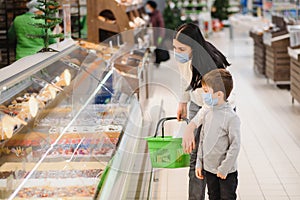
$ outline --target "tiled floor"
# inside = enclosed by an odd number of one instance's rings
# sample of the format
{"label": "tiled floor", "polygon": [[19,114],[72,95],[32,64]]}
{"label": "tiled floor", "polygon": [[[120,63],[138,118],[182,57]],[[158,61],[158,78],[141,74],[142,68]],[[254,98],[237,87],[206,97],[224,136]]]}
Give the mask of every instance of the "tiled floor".
{"label": "tiled floor", "polygon": [[[267,83],[266,78],[255,73],[253,69],[253,43],[247,32],[243,32],[243,30],[235,30],[234,40],[229,40],[227,29],[222,32],[214,34],[210,39],[228,58],[232,65],[230,69],[235,79],[237,112],[241,119],[242,123],[242,146],[239,158],[239,175],[238,200],[300,200],[300,104],[296,102],[292,106],[290,91],[277,88],[273,82]],[[164,108],[166,116],[176,115],[177,104],[178,76],[174,61],[168,61],[153,71],[151,80],[157,84],[151,89],[154,92],[152,97],[154,102],[159,102],[164,101]],[[188,168],[180,169],[156,169],[155,175],[159,180],[152,183],[152,199],[169,200],[181,200],[188,199]],[[169,125],[166,132],[177,134],[179,126]]]}

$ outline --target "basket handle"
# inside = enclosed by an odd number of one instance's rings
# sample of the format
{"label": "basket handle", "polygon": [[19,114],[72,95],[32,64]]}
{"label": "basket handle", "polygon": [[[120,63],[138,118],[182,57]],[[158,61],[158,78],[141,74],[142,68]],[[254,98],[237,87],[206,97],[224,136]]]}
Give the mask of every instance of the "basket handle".
{"label": "basket handle", "polygon": [[[162,138],[164,138],[164,124],[166,121],[173,120],[177,120],[177,117],[168,117],[160,119],[158,123],[157,124],[157,125],[154,137],[156,137],[158,133],[158,130],[161,123],[162,125]],[[186,118],[182,118],[181,121],[186,121],[187,125],[189,122],[190,121]]]}

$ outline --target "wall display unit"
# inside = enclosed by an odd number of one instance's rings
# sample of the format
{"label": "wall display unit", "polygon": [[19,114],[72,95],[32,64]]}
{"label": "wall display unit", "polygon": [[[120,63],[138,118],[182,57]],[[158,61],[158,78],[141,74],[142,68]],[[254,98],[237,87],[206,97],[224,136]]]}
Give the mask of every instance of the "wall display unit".
{"label": "wall display unit", "polygon": [[202,12],[208,12],[209,10],[208,11],[209,2],[205,0],[192,1],[186,0],[181,1],[179,0],[177,3],[177,5],[180,9],[181,7],[181,14],[187,18],[189,18],[193,21],[197,21],[198,19],[198,15]]}
{"label": "wall display unit", "polygon": [[263,3],[263,14],[265,18],[271,19],[272,15],[276,14],[288,18],[298,20],[299,16],[299,1],[295,0],[297,1],[290,0],[292,1],[286,0],[264,0]]}
{"label": "wall display unit", "polygon": [[9,43],[8,38],[8,31],[15,17],[24,13],[28,10],[26,6],[26,3],[30,0],[0,0],[0,68],[8,65],[14,61],[15,59],[14,43]]}
{"label": "wall display unit", "polygon": [[239,13],[241,10],[241,2],[237,0],[229,0],[229,5],[228,12],[231,14]]}
{"label": "wall display unit", "polygon": [[263,1],[264,0],[252,0],[252,5],[253,15],[256,16],[260,16],[262,15]]}
{"label": "wall display unit", "polygon": [[3,67],[9,64],[10,50],[7,35],[8,28],[7,17],[7,6],[6,2],[2,1],[1,0],[0,7],[0,63],[1,63],[0,67]]}
{"label": "wall display unit", "polygon": [[212,33],[212,24],[211,9],[213,2],[214,1],[208,0],[179,0],[174,2],[176,5],[181,11],[181,19],[183,22],[188,21],[193,21],[194,23],[198,23],[202,31],[206,33]]}
{"label": "wall display unit", "polygon": [[[0,174],[0,198],[11,199],[57,198],[70,199],[92,199],[96,197],[100,198],[104,195],[109,195],[101,190],[99,183],[101,182],[103,173],[110,164],[115,167],[117,162],[119,171],[132,170],[131,166],[121,162],[131,150],[139,141],[130,139],[132,134],[138,137],[141,132],[143,118],[140,105],[142,94],[136,95],[136,91],[126,79],[127,72],[114,68],[114,61],[124,53],[118,48],[85,42],[77,43],[70,40],[53,45],[61,52],[37,54],[21,59],[9,66],[0,70],[1,75],[0,82]],[[133,66],[137,68],[136,79],[142,74],[139,68],[145,68],[146,62],[134,61],[139,64]],[[112,181],[114,176],[111,171],[106,177],[106,181]],[[138,55],[141,60],[147,59],[147,53]],[[127,189],[132,182],[121,186]],[[110,185],[105,184],[105,191],[109,189]],[[122,64],[130,66],[131,61]],[[99,104],[99,99],[105,100]]]}
{"label": "wall display unit", "polygon": [[[102,1],[94,0],[87,1],[87,10],[90,10],[87,14],[88,34],[88,41],[96,43],[102,42],[114,35],[121,33],[121,41],[122,43],[122,38],[126,38],[127,42],[136,43],[135,39],[136,37],[144,27],[146,27],[147,23],[144,19],[145,13],[144,9],[144,5],[141,0],[140,2],[134,1],[130,3],[126,2],[125,3],[119,2],[112,0],[100,0]],[[130,31],[128,30],[135,30],[136,31]]]}
{"label": "wall display unit", "polygon": [[71,0],[70,3],[71,27],[72,38],[81,38],[81,27],[82,29],[81,20],[81,5],[79,0]]}
{"label": "wall display unit", "polygon": [[[76,39],[80,39],[82,38],[86,39],[86,34],[84,28],[85,30],[86,16],[87,13],[86,8],[86,0],[70,0],[70,6],[71,22],[71,26],[72,38]],[[62,0],[61,4],[61,6],[63,2]]]}

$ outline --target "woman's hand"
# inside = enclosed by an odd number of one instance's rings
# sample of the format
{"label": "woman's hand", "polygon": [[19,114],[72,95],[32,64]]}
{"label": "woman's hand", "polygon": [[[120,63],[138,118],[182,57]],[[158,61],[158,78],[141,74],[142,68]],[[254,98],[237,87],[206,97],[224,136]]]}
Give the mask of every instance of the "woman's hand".
{"label": "woman's hand", "polygon": [[183,118],[187,118],[187,103],[179,103],[178,109],[177,112],[177,120],[179,121]]}
{"label": "woman's hand", "polygon": [[196,168],[195,173],[195,174],[198,179],[204,179],[204,177],[202,173],[202,169],[200,168]]}
{"label": "woman's hand", "polygon": [[192,122],[190,122],[185,129],[185,131],[183,135],[182,142],[183,151],[190,154],[193,150],[195,147],[194,131],[196,127],[196,126],[197,125]]}

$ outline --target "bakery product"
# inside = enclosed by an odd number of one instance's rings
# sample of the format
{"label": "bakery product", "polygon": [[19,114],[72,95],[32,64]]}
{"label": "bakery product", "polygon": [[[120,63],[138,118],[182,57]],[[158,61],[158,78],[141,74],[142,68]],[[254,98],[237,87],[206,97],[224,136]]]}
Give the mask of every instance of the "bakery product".
{"label": "bakery product", "polygon": [[59,87],[66,86],[70,85],[71,81],[71,74],[69,70],[70,69],[65,69],[63,73],[60,75],[59,80],[54,84]]}
{"label": "bakery product", "polygon": [[39,104],[35,97],[31,96],[28,102],[29,106],[29,112],[32,117],[35,117],[37,114],[39,108]]}
{"label": "bakery product", "polygon": [[3,131],[5,134],[7,138],[11,138],[13,134],[14,130],[14,129],[17,124],[13,117],[9,116],[10,115],[6,115],[2,118],[1,123],[2,121],[2,127]]}

